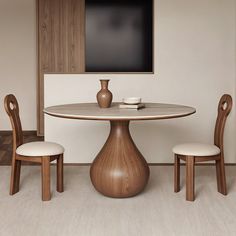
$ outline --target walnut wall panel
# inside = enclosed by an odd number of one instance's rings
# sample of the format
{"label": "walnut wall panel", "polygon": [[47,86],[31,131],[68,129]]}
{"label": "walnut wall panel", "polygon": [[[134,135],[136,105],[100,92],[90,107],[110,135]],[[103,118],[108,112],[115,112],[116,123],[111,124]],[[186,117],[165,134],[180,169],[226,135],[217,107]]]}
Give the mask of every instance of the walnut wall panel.
{"label": "walnut wall panel", "polygon": [[85,71],[85,17],[85,0],[38,0],[37,3],[38,27],[38,134],[42,136],[44,129],[44,117],[43,113],[44,103],[44,96],[43,92],[44,84],[44,73],[81,73]]}

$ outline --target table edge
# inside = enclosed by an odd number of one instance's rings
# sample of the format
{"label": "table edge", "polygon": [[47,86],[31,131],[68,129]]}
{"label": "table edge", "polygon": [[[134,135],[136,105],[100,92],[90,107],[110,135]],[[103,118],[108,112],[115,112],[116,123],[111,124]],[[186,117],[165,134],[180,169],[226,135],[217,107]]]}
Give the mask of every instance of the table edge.
{"label": "table edge", "polygon": [[196,109],[194,107],[192,112],[184,113],[186,114],[174,115],[169,115],[167,116],[165,115],[157,117],[155,116],[139,117],[141,118],[135,117],[122,117],[122,116],[118,118],[112,117],[102,117],[102,116],[98,118],[97,116],[97,118],[93,116],[75,116],[71,115],[57,114],[50,112],[48,112],[44,110],[44,113],[51,116],[59,118],[74,119],[83,120],[87,120],[106,121],[118,121],[118,120],[122,121],[126,121],[130,120],[134,121],[150,120],[159,120],[168,119],[185,117],[193,114],[196,113]]}

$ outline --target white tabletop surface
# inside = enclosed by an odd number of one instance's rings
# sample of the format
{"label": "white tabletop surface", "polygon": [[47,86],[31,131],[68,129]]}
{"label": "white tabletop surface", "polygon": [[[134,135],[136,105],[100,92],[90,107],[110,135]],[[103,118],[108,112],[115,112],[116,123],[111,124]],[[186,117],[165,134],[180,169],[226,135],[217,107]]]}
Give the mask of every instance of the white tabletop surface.
{"label": "white tabletop surface", "polygon": [[181,117],[190,115],[196,112],[195,108],[187,106],[171,104],[153,103],[145,103],[145,108],[139,109],[140,110],[132,109],[120,109],[119,106],[120,103],[112,103],[111,108],[100,108],[97,103],[79,103],[75,104],[67,104],[48,107],[44,109],[44,113],[53,116],[64,118],[74,119],[97,120],[146,120],[165,119]]}

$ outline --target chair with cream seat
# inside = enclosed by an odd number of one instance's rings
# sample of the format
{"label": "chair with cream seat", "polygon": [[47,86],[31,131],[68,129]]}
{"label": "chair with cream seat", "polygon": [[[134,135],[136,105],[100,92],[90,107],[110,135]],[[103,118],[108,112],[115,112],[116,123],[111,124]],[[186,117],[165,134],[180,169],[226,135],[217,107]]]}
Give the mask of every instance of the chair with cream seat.
{"label": "chair with cream seat", "polygon": [[41,164],[42,184],[42,200],[47,201],[51,199],[50,184],[50,161],[57,160],[57,192],[63,192],[63,158],[64,148],[60,145],[56,143],[48,142],[32,142],[23,144],[23,136],[21,123],[19,113],[19,108],[18,103],[14,95],[11,94],[6,96],[4,101],[5,109],[10,119],[13,131],[13,148],[12,165],[10,187],[10,195],[16,194],[19,190],[20,177],[21,163],[22,161],[39,163]]}
{"label": "chair with cream seat", "polygon": [[193,143],[188,143],[176,145],[173,149],[173,153],[175,154],[174,173],[174,191],[179,193],[180,189],[180,160],[186,161],[186,200],[190,201],[194,201],[195,197],[194,192],[194,164],[198,162],[215,161],[216,165],[217,184],[218,192],[224,195],[227,195],[226,179],[225,175],[224,156],[224,152],[223,141],[224,131],[226,120],[232,108],[232,99],[230,95],[226,94],[221,97],[218,106],[218,114],[215,126],[214,137],[214,145],[209,144]]}

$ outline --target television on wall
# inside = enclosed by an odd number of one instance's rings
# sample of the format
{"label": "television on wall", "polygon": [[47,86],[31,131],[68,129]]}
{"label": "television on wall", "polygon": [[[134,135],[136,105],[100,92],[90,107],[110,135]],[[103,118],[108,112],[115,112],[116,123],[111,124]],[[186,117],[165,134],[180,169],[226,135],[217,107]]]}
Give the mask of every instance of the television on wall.
{"label": "television on wall", "polygon": [[86,0],[85,3],[86,14],[85,29],[86,33],[85,48],[85,57],[86,72],[109,72],[113,73],[118,72],[130,73],[134,72],[153,72],[153,0],[138,0],[134,1],[128,0]]}

